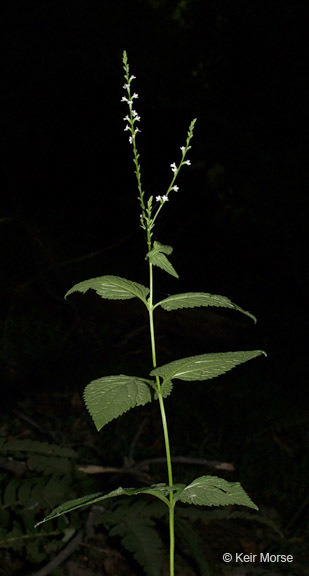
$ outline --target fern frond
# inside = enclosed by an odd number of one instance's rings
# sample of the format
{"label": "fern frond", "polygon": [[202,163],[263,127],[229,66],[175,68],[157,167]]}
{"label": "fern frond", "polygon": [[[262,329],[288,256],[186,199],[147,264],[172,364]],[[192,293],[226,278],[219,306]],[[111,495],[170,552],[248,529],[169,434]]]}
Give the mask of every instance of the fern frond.
{"label": "fern frond", "polygon": [[125,549],[129,551],[144,570],[147,576],[160,576],[161,572],[162,556],[162,542],[153,519],[153,514],[159,516],[165,514],[165,508],[158,503],[154,506],[143,499],[136,499],[132,501],[128,500],[118,505],[108,520],[113,524],[109,532],[110,536],[119,536]]}

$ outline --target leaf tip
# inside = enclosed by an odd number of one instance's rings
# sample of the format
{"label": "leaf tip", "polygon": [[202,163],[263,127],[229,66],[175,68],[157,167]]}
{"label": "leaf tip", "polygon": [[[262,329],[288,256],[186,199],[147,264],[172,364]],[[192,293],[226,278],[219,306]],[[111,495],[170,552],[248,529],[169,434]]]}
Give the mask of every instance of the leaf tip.
{"label": "leaf tip", "polygon": [[46,519],[44,519],[38,522],[34,525],[34,528],[36,528],[42,524],[46,522]]}

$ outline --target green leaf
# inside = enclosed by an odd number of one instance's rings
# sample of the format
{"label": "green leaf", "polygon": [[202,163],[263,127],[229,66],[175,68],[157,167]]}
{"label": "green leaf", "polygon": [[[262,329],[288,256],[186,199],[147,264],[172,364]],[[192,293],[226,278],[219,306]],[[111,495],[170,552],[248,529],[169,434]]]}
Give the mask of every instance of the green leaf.
{"label": "green leaf", "polygon": [[168,255],[172,254],[173,250],[173,248],[172,247],[168,245],[164,245],[157,241],[154,241],[152,253],[154,251],[159,251],[163,253]]}
{"label": "green leaf", "polygon": [[89,495],[76,499],[68,501],[62,504],[57,507],[49,514],[42,520],[35,524],[35,528],[48,521],[82,507],[92,505],[97,502],[110,498],[123,495],[125,492],[121,487],[107,494],[99,493]]}
{"label": "green leaf", "polygon": [[254,315],[238,306],[226,297],[202,292],[189,292],[187,293],[173,295],[157,303],[154,307],[160,306],[165,310],[169,311],[183,308],[206,307],[222,307],[236,310],[248,316],[253,319],[256,324],[256,319]]}
{"label": "green leaf", "polygon": [[160,376],[163,380],[163,384],[175,378],[187,381],[199,381],[211,379],[227,372],[236,366],[254,358],[262,354],[266,355],[266,353],[260,350],[244,351],[206,354],[189,357],[177,360],[152,370],[150,376]]}
{"label": "green leaf", "polygon": [[155,240],[152,250],[148,252],[146,256],[152,264],[162,269],[174,277],[179,278],[179,277],[176,271],[165,255],[166,254],[171,254],[173,250],[172,246],[163,245]]}
{"label": "green leaf", "polygon": [[121,496],[133,496],[141,494],[147,494],[152,495],[158,498],[168,505],[167,496],[171,490],[176,491],[180,489],[180,485],[176,485],[171,488],[165,484],[155,484],[149,487],[144,487],[136,489],[132,488],[125,489],[121,487],[107,494],[101,493],[97,493],[89,495],[76,499],[65,502],[57,507],[42,520],[34,525],[36,527],[43,523],[82,507],[93,505],[95,503],[111,498]]}
{"label": "green leaf", "polygon": [[152,400],[149,384],[145,380],[133,376],[119,375],[114,375],[100,378],[89,383],[84,390],[84,397],[85,403],[98,431],[105,425],[125,412],[134,407],[144,405]]}
{"label": "green leaf", "polygon": [[157,576],[161,574],[162,554],[162,542],[151,515],[151,508],[146,500],[136,499],[131,502],[121,502],[117,511],[117,519],[114,517],[114,525],[109,532],[110,536],[120,536],[122,545],[132,554],[135,559],[143,568],[147,576]]}
{"label": "green leaf", "polygon": [[[173,389],[173,384],[171,381],[167,381],[161,388],[162,397],[164,398],[168,397],[171,393]],[[158,394],[156,391],[154,397],[156,401],[158,398]]]}
{"label": "green leaf", "polygon": [[196,479],[182,490],[175,495],[175,500],[179,500],[184,503],[206,506],[221,506],[237,504],[258,510],[258,508],[252,501],[238,482],[229,482],[221,478],[213,476],[203,476]]}
{"label": "green leaf", "polygon": [[81,282],[73,286],[65,295],[66,299],[72,292],[78,292],[85,293],[90,289],[94,290],[97,294],[103,298],[115,300],[122,300],[137,297],[143,301],[147,305],[146,299],[149,293],[149,289],[142,285],[121,277],[113,276],[101,276],[103,277],[94,278]]}
{"label": "green leaf", "polygon": [[199,539],[198,535],[188,522],[182,518],[177,515],[175,519],[175,527],[177,539],[179,538],[181,541],[181,549],[185,549],[189,554],[189,558],[194,560],[198,567],[200,576],[211,576],[211,572],[207,561],[204,555]]}

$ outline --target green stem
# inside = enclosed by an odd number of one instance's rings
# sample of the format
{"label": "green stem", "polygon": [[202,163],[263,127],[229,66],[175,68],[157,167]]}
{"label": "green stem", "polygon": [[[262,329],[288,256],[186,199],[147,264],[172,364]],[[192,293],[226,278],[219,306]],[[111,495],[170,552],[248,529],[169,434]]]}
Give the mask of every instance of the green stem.
{"label": "green stem", "polygon": [[[168,482],[170,487],[173,487],[173,478],[171,456],[167,421],[165,411],[164,402],[159,377],[156,377],[157,390],[164,436],[166,454],[168,477]],[[155,337],[153,313],[154,306],[153,305],[153,270],[152,263],[149,261],[149,282],[150,290],[148,312],[149,310],[149,319],[153,368],[156,368],[156,354]],[[170,545],[170,576],[174,576],[174,551],[175,547],[174,528],[174,506],[173,491],[171,490],[169,494],[169,523]],[[151,240],[150,233],[148,233],[147,241],[149,252],[151,249]]]}
{"label": "green stem", "polygon": [[[158,392],[158,397],[160,406],[161,416],[164,434],[166,454],[169,486],[173,488],[173,479],[171,458],[169,440],[167,422],[165,412],[163,397],[161,392]],[[174,576],[174,550],[175,546],[174,531],[174,507],[173,490],[169,494],[169,523],[170,545],[170,576]]]}

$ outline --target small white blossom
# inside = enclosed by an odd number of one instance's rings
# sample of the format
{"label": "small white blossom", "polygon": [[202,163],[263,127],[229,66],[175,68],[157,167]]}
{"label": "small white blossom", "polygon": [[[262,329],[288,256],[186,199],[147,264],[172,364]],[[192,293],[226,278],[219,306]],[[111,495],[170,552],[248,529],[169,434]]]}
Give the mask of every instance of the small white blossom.
{"label": "small white blossom", "polygon": [[129,138],[129,143],[132,144],[133,142],[133,138],[131,135]]}
{"label": "small white blossom", "polygon": [[186,146],[182,146],[181,148],[180,146],[180,150],[183,152],[181,153],[184,153],[186,148],[184,147]]}
{"label": "small white blossom", "polygon": [[134,119],[134,121],[140,121],[140,117],[136,111],[134,110],[132,110],[132,115]]}
{"label": "small white blossom", "polygon": [[131,98],[133,99],[138,98],[138,94],[136,93],[134,93]]}
{"label": "small white blossom", "polygon": [[161,196],[160,195],[156,196],[156,201],[159,202],[163,202],[163,203],[169,200],[167,196],[165,195]]}
{"label": "small white blossom", "polygon": [[130,88],[130,84],[124,84],[123,87],[125,89],[129,89]]}
{"label": "small white blossom", "polygon": [[191,165],[191,161],[189,160],[187,160],[182,163],[184,164]]}
{"label": "small white blossom", "polygon": [[125,121],[130,121],[130,117],[127,115],[122,119]]}
{"label": "small white blossom", "polygon": [[179,188],[176,184],[175,186],[174,184],[173,189],[175,192],[178,192]]}
{"label": "small white blossom", "polygon": [[126,125],[124,129],[124,131],[126,131],[130,130],[130,126],[128,125]]}
{"label": "small white blossom", "polygon": [[172,170],[172,172],[175,172],[173,173],[177,172],[177,168],[175,162],[170,165],[170,166]]}
{"label": "small white blossom", "polygon": [[121,100],[121,102],[125,102],[129,103],[129,101],[127,97],[123,96]]}
{"label": "small white blossom", "polygon": [[131,75],[130,79],[129,77],[129,82],[130,82],[137,77],[133,75]]}

